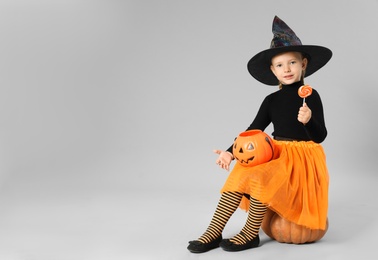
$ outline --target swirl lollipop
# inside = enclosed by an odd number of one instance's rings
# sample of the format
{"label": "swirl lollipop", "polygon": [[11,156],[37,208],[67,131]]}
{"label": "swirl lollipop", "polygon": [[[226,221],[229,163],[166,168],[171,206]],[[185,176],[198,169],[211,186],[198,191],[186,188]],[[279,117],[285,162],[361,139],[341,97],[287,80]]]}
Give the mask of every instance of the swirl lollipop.
{"label": "swirl lollipop", "polygon": [[298,94],[302,99],[303,97],[303,105],[305,102],[305,98],[311,95],[312,93],[312,87],[308,85],[305,85],[301,86],[298,90]]}

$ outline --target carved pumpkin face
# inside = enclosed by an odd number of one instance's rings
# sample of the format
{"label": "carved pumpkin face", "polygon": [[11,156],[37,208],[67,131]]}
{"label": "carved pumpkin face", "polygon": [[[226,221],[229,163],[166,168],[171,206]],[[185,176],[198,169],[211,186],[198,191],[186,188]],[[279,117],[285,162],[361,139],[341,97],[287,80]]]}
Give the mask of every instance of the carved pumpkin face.
{"label": "carved pumpkin face", "polygon": [[236,139],[233,146],[233,154],[238,163],[244,166],[253,166],[270,161],[273,157],[273,153],[274,151],[272,139],[264,132],[260,130],[250,130],[245,132],[240,133]]}

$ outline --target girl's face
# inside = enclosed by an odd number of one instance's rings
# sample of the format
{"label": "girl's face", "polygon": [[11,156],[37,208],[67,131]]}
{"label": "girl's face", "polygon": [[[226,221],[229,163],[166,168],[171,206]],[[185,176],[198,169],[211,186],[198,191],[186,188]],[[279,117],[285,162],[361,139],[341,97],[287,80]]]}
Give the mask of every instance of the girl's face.
{"label": "girl's face", "polygon": [[287,52],[278,55],[272,58],[271,70],[281,84],[288,85],[300,81],[302,74],[305,70],[308,62],[306,58],[303,58],[302,54],[298,52]]}

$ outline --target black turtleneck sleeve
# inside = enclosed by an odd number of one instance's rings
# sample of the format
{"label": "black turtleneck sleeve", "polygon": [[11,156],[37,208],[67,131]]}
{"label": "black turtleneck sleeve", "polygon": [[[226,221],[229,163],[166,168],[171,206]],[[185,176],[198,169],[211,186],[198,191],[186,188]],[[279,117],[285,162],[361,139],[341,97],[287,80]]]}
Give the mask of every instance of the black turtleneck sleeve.
{"label": "black turtleneck sleeve", "polygon": [[[271,136],[287,138],[300,141],[313,141],[317,143],[320,143],[324,141],[327,135],[327,130],[325,124],[322,101],[317,91],[313,89],[312,95],[306,98],[307,106],[311,109],[312,115],[310,120],[305,126],[297,120],[298,113],[300,108],[303,104],[303,99],[298,96],[298,88],[304,83],[298,82],[290,85],[284,85],[282,89],[275,92],[267,96],[263,101],[254,119],[247,130],[256,129],[264,131],[269,124],[272,123],[274,130]],[[232,144],[226,151],[232,152]]]}

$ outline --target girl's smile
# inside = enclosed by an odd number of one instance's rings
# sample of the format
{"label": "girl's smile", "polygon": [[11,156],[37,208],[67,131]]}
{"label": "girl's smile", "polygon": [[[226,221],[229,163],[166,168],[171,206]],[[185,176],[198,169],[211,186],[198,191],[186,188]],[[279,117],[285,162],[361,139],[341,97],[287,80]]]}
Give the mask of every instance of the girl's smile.
{"label": "girl's smile", "polygon": [[300,81],[305,70],[307,65],[307,59],[303,57],[301,53],[295,52],[287,52],[278,55],[272,58],[271,72],[275,75],[281,84],[287,85],[296,82]]}

